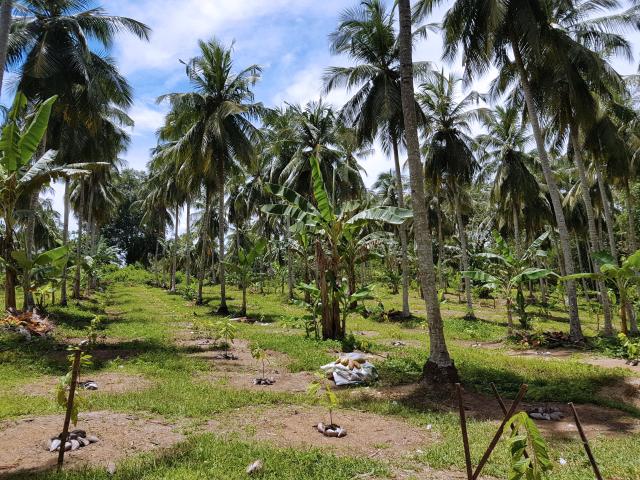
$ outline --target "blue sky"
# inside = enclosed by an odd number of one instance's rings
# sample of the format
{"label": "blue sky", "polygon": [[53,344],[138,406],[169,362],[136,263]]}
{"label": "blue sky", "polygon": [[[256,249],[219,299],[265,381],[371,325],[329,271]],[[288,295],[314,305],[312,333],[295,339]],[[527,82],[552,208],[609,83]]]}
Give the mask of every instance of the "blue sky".
{"label": "blue sky", "polygon": [[[132,36],[124,35],[119,37],[111,53],[134,88],[135,104],[130,113],[137,124],[132,132],[132,146],[123,156],[131,168],[143,169],[149,158],[149,150],[156,144],[154,132],[161,124],[166,107],[155,103],[156,97],[167,92],[185,91],[188,87],[180,59],[186,60],[197,54],[197,41],[215,36],[227,44],[234,42],[235,61],[239,69],[255,63],[263,67],[262,79],[255,87],[257,100],[268,106],[297,102],[303,103],[319,98],[322,88],[321,76],[326,66],[346,64],[348,59],[330,55],[327,36],[336,28],[340,12],[357,4],[357,0],[101,0],[101,4],[109,14],[128,16],[146,23],[153,31],[150,43],[142,42]],[[431,34],[430,38],[417,45],[413,58],[440,63],[442,42],[439,34]],[[391,168],[391,161],[378,151],[373,155],[361,161],[368,175],[365,180],[367,184],[372,184],[378,173]],[[335,91],[326,99],[337,107],[341,106],[348,97],[348,91]],[[634,66],[623,61],[618,61],[613,64],[623,73],[634,73]],[[430,21],[438,22],[450,4],[446,4],[435,11]],[[483,92],[491,79],[487,78],[478,81],[474,88]],[[55,186],[54,203],[61,207],[60,186]],[[445,65],[445,69],[460,71],[458,62],[451,65]],[[640,36],[634,35],[634,47],[640,46]]]}

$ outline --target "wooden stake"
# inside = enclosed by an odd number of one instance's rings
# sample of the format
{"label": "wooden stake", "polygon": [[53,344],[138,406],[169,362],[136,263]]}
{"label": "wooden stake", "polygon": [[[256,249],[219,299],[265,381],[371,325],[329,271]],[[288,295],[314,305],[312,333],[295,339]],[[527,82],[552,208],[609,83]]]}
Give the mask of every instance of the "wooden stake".
{"label": "wooden stake", "polygon": [[462,389],[460,383],[456,383],[457,395],[458,395],[459,409],[460,423],[464,449],[466,469],[467,473],[467,479],[472,480],[473,476],[473,469],[471,461],[470,450],[467,429],[466,420],[466,416],[464,408]]}
{"label": "wooden stake", "polygon": [[60,438],[60,445],[57,466],[57,470],[60,471],[62,467],[64,460],[65,447],[69,431],[69,426],[74,403],[75,392],[77,384],[77,380],[79,372],[80,363],[82,352],[81,350],[77,350],[73,361],[71,382],[67,402],[65,418],[62,432]]}
{"label": "wooden stake", "polygon": [[[503,413],[503,415],[507,415],[507,409],[500,394],[497,389],[497,388],[493,382],[490,383],[491,387],[495,395]],[[528,453],[524,449],[523,454],[524,458],[529,458]],[[514,431],[515,427],[512,425],[510,430]]]}
{"label": "wooden stake", "polygon": [[521,386],[518,394],[504,418],[479,463],[472,477],[472,480],[476,480],[480,474],[503,433],[504,427],[508,421],[513,415],[519,404],[522,400],[527,390],[528,385],[524,384]]}
{"label": "wooden stake", "polygon": [[587,438],[582,427],[578,414],[573,403],[570,401],[569,406],[571,407],[572,411],[576,424],[579,433],[585,450],[595,475],[597,480],[603,480],[601,473],[592,452]]}

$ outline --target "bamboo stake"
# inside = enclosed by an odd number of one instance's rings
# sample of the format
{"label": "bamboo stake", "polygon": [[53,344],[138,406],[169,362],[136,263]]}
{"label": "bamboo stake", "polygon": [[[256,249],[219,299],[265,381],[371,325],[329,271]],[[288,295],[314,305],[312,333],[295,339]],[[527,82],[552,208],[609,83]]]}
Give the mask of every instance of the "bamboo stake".
{"label": "bamboo stake", "polygon": [[518,394],[504,418],[479,463],[472,477],[472,480],[476,480],[479,476],[481,472],[502,435],[505,426],[508,421],[513,415],[520,402],[521,402],[527,390],[528,385],[524,384],[521,386]]}
{"label": "bamboo stake", "polygon": [[[495,395],[503,413],[503,415],[507,415],[507,409],[501,396],[497,389],[497,388],[493,382],[490,383],[491,387]],[[528,453],[524,449],[523,454],[524,458],[529,458]],[[515,427],[512,425],[510,430],[514,431]]]}
{"label": "bamboo stake", "polygon": [[470,449],[469,444],[466,421],[466,416],[464,408],[462,389],[460,383],[456,383],[456,387],[457,391],[459,406],[459,411],[461,430],[463,441],[465,460],[467,475],[467,479],[470,480],[473,478],[473,469],[471,461]]}
{"label": "bamboo stake", "polygon": [[82,351],[80,350],[76,350],[72,368],[72,375],[68,399],[67,400],[67,404],[63,430],[60,437],[60,443],[57,466],[57,470],[60,471],[62,467],[64,460],[65,447],[69,431],[69,427],[74,401],[76,387],[79,370]]}
{"label": "bamboo stake", "polygon": [[587,438],[582,427],[578,414],[573,403],[570,401],[569,406],[571,407],[572,411],[576,424],[579,433],[585,450],[595,475],[597,480],[603,480],[601,473],[592,452]]}

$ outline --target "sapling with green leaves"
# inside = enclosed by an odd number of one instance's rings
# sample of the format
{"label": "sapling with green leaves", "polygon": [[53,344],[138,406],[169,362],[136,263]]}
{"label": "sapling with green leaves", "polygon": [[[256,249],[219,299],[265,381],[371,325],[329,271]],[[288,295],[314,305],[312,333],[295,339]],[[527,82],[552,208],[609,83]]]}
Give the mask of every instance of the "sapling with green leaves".
{"label": "sapling with green leaves", "polygon": [[544,268],[537,268],[531,266],[535,259],[546,257],[546,252],[540,248],[549,235],[547,231],[533,241],[521,255],[517,254],[507,243],[498,232],[493,232],[496,245],[494,252],[477,253],[476,257],[485,259],[490,262],[488,266],[489,273],[483,270],[463,271],[462,275],[475,281],[481,282],[485,287],[493,289],[500,289],[506,300],[508,327],[510,334],[513,330],[513,321],[512,316],[514,300],[513,293],[516,292],[516,303],[520,298],[520,304],[517,310],[522,328],[528,328],[529,324],[523,301],[522,289],[525,282],[534,281],[556,275],[552,270]]}
{"label": "sapling with green leaves", "polygon": [[237,327],[230,319],[226,318],[215,323],[215,340],[217,341],[222,340],[225,349],[224,358],[230,359],[235,358],[229,351],[233,348],[233,343],[235,339],[237,331]]}
{"label": "sapling with green leaves", "polygon": [[546,442],[540,433],[534,422],[526,412],[520,412],[511,417],[505,427],[505,431],[512,431],[507,441],[510,451],[510,463],[509,480],[543,480],[548,478],[548,474],[552,469],[552,462],[550,458]]}
{"label": "sapling with green leaves", "polygon": [[270,385],[274,383],[274,380],[266,377],[266,364],[270,361],[266,350],[259,344],[255,344],[251,349],[251,354],[254,359],[261,364],[262,376],[258,378],[254,379],[254,383],[260,385]]}
{"label": "sapling with green leaves", "polygon": [[267,241],[264,237],[256,238],[249,246],[238,248],[235,262],[224,263],[231,272],[236,274],[242,291],[242,304],[239,316],[245,316],[247,311],[247,289],[254,273],[254,269],[257,259],[263,255],[266,249]]}
{"label": "sapling with green leaves", "polygon": [[316,372],[315,379],[308,387],[307,391],[314,399],[319,397],[320,402],[328,409],[329,419],[329,424],[319,423],[318,430],[326,436],[342,437],[347,433],[333,422],[333,412],[339,405],[338,397],[333,390],[331,382],[323,372]]}
{"label": "sapling with green leaves", "polygon": [[621,346],[624,352],[624,355],[627,360],[627,362],[635,366],[640,362],[640,341],[634,341],[627,336],[623,333],[619,333],[618,338]]}
{"label": "sapling with green leaves", "polygon": [[[73,367],[75,355],[78,350],[77,347],[67,349],[72,353],[68,356],[69,364],[69,370],[65,375],[60,378],[55,391],[56,403],[63,408],[68,408],[69,392],[73,379]],[[86,403],[86,401],[82,395],[76,390],[74,397],[73,405],[71,407],[71,421],[74,425],[77,425],[79,411]],[[80,359],[80,368],[90,366],[93,358],[89,355],[82,353]]]}

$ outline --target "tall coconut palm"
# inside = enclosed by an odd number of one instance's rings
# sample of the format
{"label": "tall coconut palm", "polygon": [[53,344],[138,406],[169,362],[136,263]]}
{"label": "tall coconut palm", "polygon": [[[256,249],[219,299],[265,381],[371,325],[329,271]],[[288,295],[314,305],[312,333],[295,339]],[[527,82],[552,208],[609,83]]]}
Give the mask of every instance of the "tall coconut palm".
{"label": "tall coconut palm", "polygon": [[[469,137],[472,121],[488,115],[488,108],[470,108],[481,99],[474,90],[459,100],[457,98],[457,86],[463,80],[452,74],[433,72],[427,82],[421,85],[417,98],[428,123],[425,168],[426,175],[436,188],[444,186],[454,210],[461,249],[461,269],[467,271],[470,267],[466,231],[461,202],[464,190],[469,187],[479,166],[472,151],[473,140]],[[474,318],[470,278],[464,277],[467,311],[467,317]]]}
{"label": "tall coconut palm", "polygon": [[[574,267],[569,234],[562,207],[562,200],[550,161],[540,120],[540,106],[536,101],[538,97],[532,86],[531,73],[542,58],[550,53],[546,48],[545,37],[553,28],[549,16],[549,9],[539,1],[513,0],[506,1],[457,0],[446,14],[443,24],[445,44],[444,57],[452,60],[462,48],[465,77],[470,79],[486,72],[493,63],[500,69],[511,64],[520,83],[540,162],[551,201],[558,231],[564,266],[568,276],[574,272]],[[566,282],[566,291],[569,305],[570,337],[577,342],[584,339],[579,317],[575,281]],[[422,0],[418,5],[419,14],[427,15],[439,0]]]}
{"label": "tall coconut palm", "polygon": [[[400,163],[399,149],[402,142],[403,126],[399,71],[398,42],[396,27],[395,7],[388,9],[381,0],[364,0],[358,7],[344,10],[340,17],[340,24],[330,37],[332,53],[347,55],[358,64],[354,66],[328,68],[324,76],[326,92],[345,85],[349,90],[358,89],[343,108],[341,115],[355,126],[360,142],[371,143],[378,137],[386,153],[392,152],[394,161],[397,202],[398,207],[404,208],[404,196]],[[401,224],[399,233],[402,253],[403,301],[402,316],[410,317],[409,298],[409,267],[407,253],[407,232],[405,226]],[[428,62],[415,62],[413,72],[419,81],[430,68]],[[413,37],[424,36],[425,28],[413,33]]]}
{"label": "tall coconut palm", "polygon": [[[130,18],[107,15],[102,8],[87,0],[25,0],[20,2],[21,6],[13,20],[8,43],[7,65],[19,67],[19,87],[29,98],[40,99],[55,95],[59,98],[52,114],[51,123],[45,142],[47,147],[59,149],[58,160],[61,164],[78,162],[77,152],[83,136],[91,129],[94,134],[99,128],[99,118],[105,105],[113,103],[120,107],[130,106],[132,99],[130,89],[123,77],[119,75],[112,60],[96,52],[96,47],[108,50],[119,32],[129,32],[142,39],[148,39],[150,29],[145,25]],[[68,241],[70,187],[66,181],[63,243]],[[66,268],[62,281],[61,303],[66,305]]]}
{"label": "tall coconut palm", "polygon": [[226,171],[233,163],[248,164],[254,159],[254,148],[258,141],[260,131],[250,122],[258,117],[262,111],[261,105],[254,102],[252,88],[261,73],[261,68],[255,64],[235,74],[231,48],[226,47],[216,39],[199,42],[200,55],[186,62],[186,74],[194,91],[183,93],[173,93],[161,96],[158,101],[169,101],[170,110],[164,126],[159,133],[160,140],[173,142],[168,150],[177,158],[186,159],[192,172],[205,180],[212,192],[214,185],[218,195],[218,219],[219,277],[221,294],[219,312],[227,314],[225,275],[225,193]]}
{"label": "tall coconut palm", "polygon": [[399,51],[402,106],[412,193],[412,202],[414,213],[414,231],[419,270],[420,282],[425,299],[429,329],[430,346],[429,357],[424,367],[424,377],[435,384],[457,382],[458,374],[446,345],[443,324],[438,299],[430,229],[428,223],[426,200],[424,189],[424,179],[422,163],[420,159],[420,146],[418,134],[418,123],[413,80],[412,39],[412,14],[409,0],[398,0],[400,28],[399,33]]}

